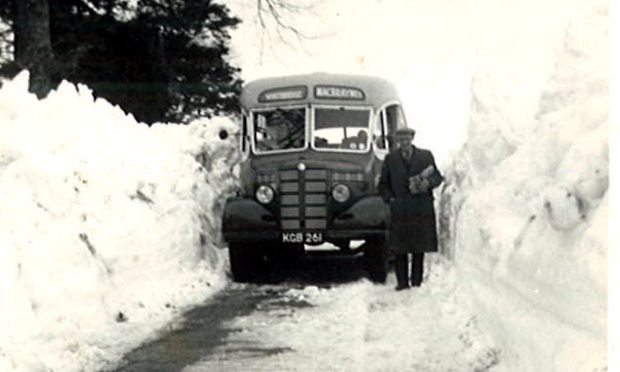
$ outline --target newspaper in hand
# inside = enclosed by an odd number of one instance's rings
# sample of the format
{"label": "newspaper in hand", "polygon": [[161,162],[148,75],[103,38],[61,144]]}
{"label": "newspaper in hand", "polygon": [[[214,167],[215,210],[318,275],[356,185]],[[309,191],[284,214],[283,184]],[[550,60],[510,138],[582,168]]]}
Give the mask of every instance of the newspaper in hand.
{"label": "newspaper in hand", "polygon": [[427,192],[430,186],[430,182],[428,178],[434,173],[435,169],[433,165],[430,165],[421,172],[419,174],[409,177],[409,189],[410,193],[415,194]]}
{"label": "newspaper in hand", "polygon": [[421,192],[421,182],[422,178],[419,174],[414,176],[409,177],[409,183],[408,187],[411,194],[416,194]]}
{"label": "newspaper in hand", "polygon": [[435,171],[435,167],[432,165],[431,165],[426,168],[420,173],[421,176],[428,179]]}

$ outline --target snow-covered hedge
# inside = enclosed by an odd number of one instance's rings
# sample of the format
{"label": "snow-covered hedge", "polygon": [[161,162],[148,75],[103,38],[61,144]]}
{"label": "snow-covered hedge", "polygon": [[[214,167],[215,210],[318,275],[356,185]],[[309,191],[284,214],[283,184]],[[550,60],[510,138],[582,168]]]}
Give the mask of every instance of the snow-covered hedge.
{"label": "snow-covered hedge", "polygon": [[441,219],[444,243],[458,266],[466,298],[477,312],[481,322],[496,339],[503,353],[502,362],[509,370],[530,371],[586,371],[601,370],[606,366],[607,330],[607,244],[609,148],[608,142],[609,76],[609,56],[607,38],[607,6],[598,5],[589,13],[580,13],[568,29],[552,75],[540,97],[537,112],[526,121],[520,121],[510,113],[516,103],[502,98],[501,90],[506,87],[497,85],[492,74],[475,76],[472,86],[472,106],[468,142],[446,172],[448,182],[442,196]]}
{"label": "snow-covered hedge", "polygon": [[21,371],[52,370],[60,371],[93,370],[150,335],[151,331],[177,315],[180,307],[199,301],[222,285],[222,262],[218,252],[219,222],[215,217],[234,178],[231,171],[236,158],[234,135],[223,141],[216,135],[222,127],[233,133],[236,126],[228,119],[219,118],[186,126],[158,124],[151,127],[136,123],[134,119],[102,99],[95,99],[86,87],[63,83],[45,99],[39,101],[27,91],[28,73],[23,73],[11,81],[5,82],[0,90],[0,330],[0,370]]}

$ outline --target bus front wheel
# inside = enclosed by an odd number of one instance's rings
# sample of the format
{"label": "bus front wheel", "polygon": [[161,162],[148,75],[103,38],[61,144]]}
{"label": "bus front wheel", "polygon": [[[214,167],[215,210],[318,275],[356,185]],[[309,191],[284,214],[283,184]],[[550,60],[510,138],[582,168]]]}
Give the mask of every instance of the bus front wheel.
{"label": "bus front wheel", "polygon": [[368,271],[369,279],[376,283],[385,283],[387,277],[388,267],[388,247],[387,242],[383,239],[374,239],[366,242],[364,250],[364,258],[366,270]]}
{"label": "bus front wheel", "polygon": [[229,255],[231,271],[234,282],[260,282],[264,280],[267,268],[265,260],[265,255],[262,249],[247,246],[237,243],[229,243]]}

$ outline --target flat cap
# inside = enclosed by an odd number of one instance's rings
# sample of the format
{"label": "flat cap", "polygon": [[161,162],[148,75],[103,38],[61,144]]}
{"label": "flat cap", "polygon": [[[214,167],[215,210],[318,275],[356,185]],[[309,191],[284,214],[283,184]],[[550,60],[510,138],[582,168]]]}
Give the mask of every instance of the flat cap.
{"label": "flat cap", "polygon": [[394,135],[398,136],[399,135],[415,135],[415,130],[411,128],[407,127],[403,127],[405,128],[398,128],[394,133]]}

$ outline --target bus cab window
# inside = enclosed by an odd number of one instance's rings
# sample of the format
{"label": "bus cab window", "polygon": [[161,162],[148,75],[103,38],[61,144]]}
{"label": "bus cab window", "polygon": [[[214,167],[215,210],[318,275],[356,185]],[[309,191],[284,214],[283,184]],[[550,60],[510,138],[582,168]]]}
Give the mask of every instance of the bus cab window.
{"label": "bus cab window", "polygon": [[387,150],[387,136],[388,132],[385,119],[385,111],[381,110],[378,115],[375,124],[373,134],[373,139],[374,145],[377,149],[382,150]]}
{"label": "bus cab window", "polygon": [[407,126],[404,114],[402,107],[398,104],[393,104],[386,107],[383,111],[382,119],[384,122],[384,127],[387,131],[388,146],[390,149],[393,145],[392,140],[392,136],[396,129]]}
{"label": "bus cab window", "polygon": [[303,148],[305,144],[305,109],[300,108],[294,109],[279,109],[257,112],[254,113],[254,136],[256,148],[259,152],[265,152]]}

